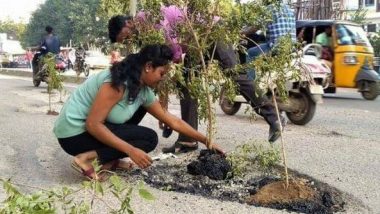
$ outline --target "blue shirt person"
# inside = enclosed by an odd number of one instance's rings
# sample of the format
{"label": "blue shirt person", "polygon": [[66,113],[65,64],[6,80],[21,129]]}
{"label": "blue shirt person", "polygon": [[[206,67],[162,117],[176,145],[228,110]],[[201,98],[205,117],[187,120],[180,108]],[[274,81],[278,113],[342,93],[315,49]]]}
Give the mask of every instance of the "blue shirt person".
{"label": "blue shirt person", "polygon": [[[277,43],[280,38],[284,36],[290,36],[293,42],[296,42],[296,34],[295,15],[293,10],[288,5],[284,4],[275,5],[277,4],[269,4],[267,7],[270,12],[271,10],[272,16],[272,20],[267,26],[267,30],[266,34],[267,38],[267,42],[254,47],[248,49],[247,62],[254,60],[259,56],[264,53],[268,53]],[[248,71],[248,78],[252,80],[255,78],[254,71]]]}

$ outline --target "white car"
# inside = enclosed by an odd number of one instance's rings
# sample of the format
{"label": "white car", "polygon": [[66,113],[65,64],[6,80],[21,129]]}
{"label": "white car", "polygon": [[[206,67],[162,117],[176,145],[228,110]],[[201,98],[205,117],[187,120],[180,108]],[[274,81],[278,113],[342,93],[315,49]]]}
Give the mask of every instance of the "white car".
{"label": "white car", "polygon": [[110,58],[99,51],[98,51],[88,50],[90,51],[86,51],[85,62],[89,65],[90,69],[100,69],[107,68],[111,65],[110,62]]}

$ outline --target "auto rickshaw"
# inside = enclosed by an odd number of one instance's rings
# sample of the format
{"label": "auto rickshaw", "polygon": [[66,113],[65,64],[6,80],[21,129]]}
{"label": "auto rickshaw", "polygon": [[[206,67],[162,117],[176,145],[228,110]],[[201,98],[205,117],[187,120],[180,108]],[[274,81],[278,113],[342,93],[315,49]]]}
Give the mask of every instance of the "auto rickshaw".
{"label": "auto rickshaw", "polygon": [[331,33],[332,47],[330,49],[332,53],[331,68],[332,74],[329,87],[325,89],[325,93],[335,93],[337,87],[348,88],[357,88],[364,98],[368,100],[374,100],[380,94],[380,77],[378,73],[374,71],[373,67],[374,53],[373,48],[367,38],[366,34],[360,25],[348,21],[330,20],[300,20],[296,24],[298,38],[301,39],[308,44],[311,43],[315,43],[317,35],[324,32],[326,28],[330,27],[332,32]]}

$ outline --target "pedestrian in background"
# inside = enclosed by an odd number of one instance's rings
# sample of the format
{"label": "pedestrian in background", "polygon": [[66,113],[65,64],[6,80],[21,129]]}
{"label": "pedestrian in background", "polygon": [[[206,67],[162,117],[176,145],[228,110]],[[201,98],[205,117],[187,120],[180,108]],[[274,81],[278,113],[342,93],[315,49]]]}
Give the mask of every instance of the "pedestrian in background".
{"label": "pedestrian in background", "polygon": [[32,60],[34,55],[30,48],[29,47],[26,53],[26,59],[28,63],[28,67],[31,68],[32,68]]}

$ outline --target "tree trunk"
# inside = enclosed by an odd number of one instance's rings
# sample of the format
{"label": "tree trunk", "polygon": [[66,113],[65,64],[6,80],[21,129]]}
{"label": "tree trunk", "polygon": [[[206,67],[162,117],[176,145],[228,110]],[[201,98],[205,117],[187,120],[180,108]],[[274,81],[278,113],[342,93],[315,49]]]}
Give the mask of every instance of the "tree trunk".
{"label": "tree trunk", "polygon": [[286,153],[285,142],[283,138],[283,133],[282,131],[283,129],[279,112],[278,105],[276,100],[275,93],[273,87],[270,87],[271,93],[272,93],[272,97],[276,112],[277,118],[280,123],[280,130],[281,136],[280,134],[281,142],[282,157],[283,159],[284,168],[286,183],[286,190],[289,186],[289,179],[287,163],[287,158]]}
{"label": "tree trunk", "polygon": [[49,100],[49,112],[51,112],[51,91],[48,90]]}

